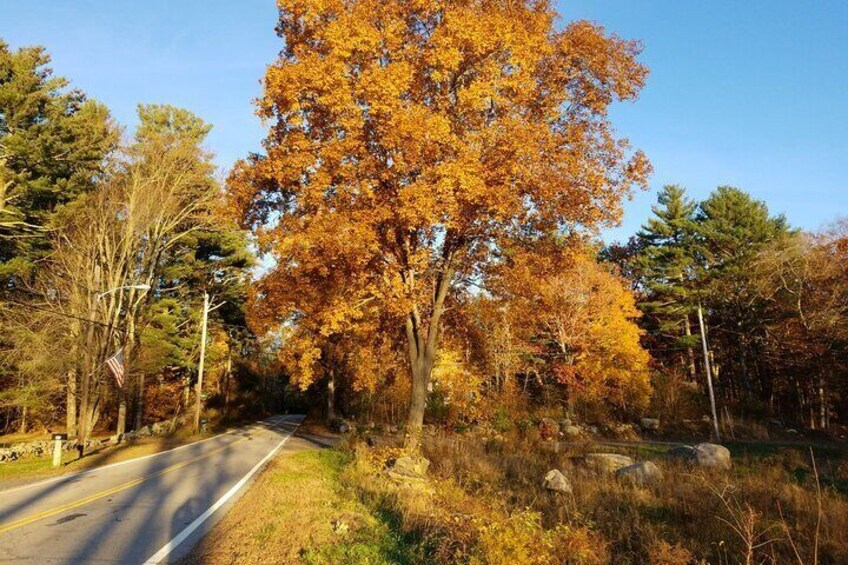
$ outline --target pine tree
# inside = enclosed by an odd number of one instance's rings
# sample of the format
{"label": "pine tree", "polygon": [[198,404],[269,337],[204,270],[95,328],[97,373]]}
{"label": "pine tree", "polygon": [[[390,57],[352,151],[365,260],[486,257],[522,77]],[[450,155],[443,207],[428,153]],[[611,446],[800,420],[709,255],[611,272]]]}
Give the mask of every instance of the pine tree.
{"label": "pine tree", "polygon": [[711,337],[719,366],[730,372],[733,392],[747,395],[752,390],[750,370],[758,368],[751,361],[756,358],[763,338],[766,305],[755,289],[752,267],[758,255],[767,244],[791,232],[784,216],[771,216],[765,203],[757,200],[738,188],[721,186],[699,205],[694,219],[693,246],[698,264],[698,285],[707,313],[709,325],[713,330]]}
{"label": "pine tree", "polygon": [[653,215],[637,234],[635,244],[638,254],[632,262],[632,271],[638,280],[645,297],[641,307],[648,316],[650,328],[656,340],[675,351],[685,351],[685,361],[693,379],[695,370],[693,347],[698,339],[692,336],[689,314],[693,311],[693,274],[696,260],[692,244],[693,218],[697,205],[686,197],[684,188],[676,185],[667,185],[660,191],[657,204],[652,207]]}
{"label": "pine tree", "polygon": [[115,148],[119,133],[105,106],[88,99],[81,91],[68,89],[68,80],[52,75],[49,56],[42,47],[29,47],[11,51],[6,43],[0,40],[0,281],[6,288],[18,277],[31,272],[35,260],[43,256],[50,246],[46,228],[50,223],[52,215],[58,207],[93,189],[96,178],[104,171],[104,157]]}

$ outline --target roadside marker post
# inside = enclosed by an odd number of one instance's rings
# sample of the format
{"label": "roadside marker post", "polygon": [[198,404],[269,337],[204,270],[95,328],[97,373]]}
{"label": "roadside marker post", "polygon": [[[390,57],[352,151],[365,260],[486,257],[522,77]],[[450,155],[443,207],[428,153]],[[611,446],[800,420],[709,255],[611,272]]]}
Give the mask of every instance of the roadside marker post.
{"label": "roadside marker post", "polygon": [[53,459],[52,464],[54,468],[61,466],[62,452],[62,442],[67,439],[68,435],[65,433],[54,433],[53,436],[54,442]]}

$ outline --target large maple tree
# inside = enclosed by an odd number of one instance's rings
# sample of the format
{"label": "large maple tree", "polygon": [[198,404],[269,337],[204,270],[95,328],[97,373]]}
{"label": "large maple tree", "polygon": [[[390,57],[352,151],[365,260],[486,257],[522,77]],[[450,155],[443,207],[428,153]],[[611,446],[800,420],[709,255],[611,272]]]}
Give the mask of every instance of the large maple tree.
{"label": "large maple tree", "polygon": [[602,27],[580,20],[557,28],[557,14],[546,0],[280,0],[279,33],[286,45],[267,71],[258,113],[270,123],[263,151],[237,164],[229,180],[231,194],[245,225],[254,229],[262,250],[276,259],[256,288],[254,319],[266,325],[306,318],[325,335],[342,333],[369,314],[393,320],[409,357],[412,390],[407,429],[413,440],[421,431],[429,381],[438,350],[440,325],[451,294],[474,278],[506,239],[518,234],[586,231],[618,220],[621,202],[635,185],[645,184],[650,167],[646,159],[615,134],[607,112],[614,101],[636,98],[648,73],[638,59],[640,44],[605,33]]}

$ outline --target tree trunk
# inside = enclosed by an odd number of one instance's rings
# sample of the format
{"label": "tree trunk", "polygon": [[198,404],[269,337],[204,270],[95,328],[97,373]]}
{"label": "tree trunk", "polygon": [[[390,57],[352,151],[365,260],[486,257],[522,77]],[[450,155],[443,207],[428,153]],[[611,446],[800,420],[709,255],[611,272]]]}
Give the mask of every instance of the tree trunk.
{"label": "tree trunk", "polygon": [[74,438],[77,434],[77,378],[75,370],[70,370],[67,374],[66,399],[66,430],[69,438]]}
{"label": "tree trunk", "polygon": [[[688,368],[690,378],[693,382],[697,381],[696,365],[694,349],[691,346],[688,339],[686,348],[687,352]],[[684,330],[686,338],[691,338],[691,327],[688,313],[684,318]]]}
{"label": "tree trunk", "polygon": [[[446,297],[453,277],[450,257],[446,257],[443,270],[437,278],[433,297],[431,315],[428,324],[424,324],[417,307],[413,307],[406,320],[406,330],[412,381],[412,387],[406,433],[406,447],[412,451],[419,451],[431,374],[435,363],[438,344],[438,335],[441,317],[444,311]],[[414,287],[412,275],[408,275],[408,281],[410,288]]]}
{"label": "tree trunk", "polygon": [[224,396],[223,414],[226,416],[228,412],[228,409],[230,401],[230,383],[232,368],[232,353],[231,350],[228,354],[227,361],[226,370],[223,381],[223,398]]}
{"label": "tree trunk", "polygon": [[21,408],[20,434],[25,434],[27,429],[27,418],[28,408],[25,406]]}
{"label": "tree trunk", "polygon": [[333,369],[328,370],[327,393],[327,419],[331,420],[336,417],[335,406],[335,373]]}
{"label": "tree trunk", "polygon": [[407,447],[418,450],[422,432],[430,377],[434,363],[435,355],[435,347],[429,350],[425,346],[425,351],[411,359],[412,381],[412,387],[409,412],[407,420]]}

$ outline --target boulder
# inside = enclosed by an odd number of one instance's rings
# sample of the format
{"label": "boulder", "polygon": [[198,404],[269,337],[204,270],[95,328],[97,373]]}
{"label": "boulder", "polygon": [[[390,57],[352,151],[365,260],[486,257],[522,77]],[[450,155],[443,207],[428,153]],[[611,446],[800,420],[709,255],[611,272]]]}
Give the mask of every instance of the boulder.
{"label": "boulder", "polygon": [[542,439],[547,441],[552,440],[558,437],[560,431],[559,424],[551,418],[544,418],[540,421],[539,428],[539,432]]}
{"label": "boulder", "polygon": [[668,458],[687,463],[693,463],[695,460],[695,450],[692,446],[680,445],[669,450],[664,454]]}
{"label": "boulder", "polygon": [[559,470],[553,469],[546,474],[544,478],[543,485],[547,490],[559,493],[570,494],[572,493],[572,487],[570,482],[566,476]]}
{"label": "boulder", "polygon": [[351,425],[345,420],[341,418],[333,418],[330,422],[330,426],[331,430],[341,433],[348,433],[351,429]]}
{"label": "boulder", "polygon": [[730,451],[725,447],[720,445],[709,443],[702,443],[693,447],[687,446],[678,446],[673,448],[666,453],[666,457],[684,462],[691,465],[695,465],[710,468],[725,469],[730,469],[732,465]]}
{"label": "boulder", "polygon": [[722,469],[726,470],[731,468],[732,464],[730,451],[725,447],[720,445],[709,443],[702,443],[694,446],[695,458],[695,462],[700,466],[705,467]]}
{"label": "boulder", "polygon": [[584,463],[591,469],[599,472],[610,473],[614,473],[620,469],[634,464],[633,460],[630,457],[613,453],[589,453],[584,458]]}
{"label": "boulder", "polygon": [[660,424],[660,420],[653,418],[642,418],[640,421],[640,427],[645,431],[658,431]]}
{"label": "boulder", "polygon": [[426,474],[430,464],[429,460],[423,457],[417,457],[403,456],[396,459],[392,465],[388,468],[388,475],[394,479],[404,481],[422,481],[426,479]]}
{"label": "boulder", "polygon": [[565,437],[571,438],[575,438],[581,436],[581,429],[578,427],[573,425],[569,425],[562,428],[562,432]]}
{"label": "boulder", "polygon": [[616,476],[624,480],[632,481],[634,484],[641,485],[658,482],[663,479],[663,475],[659,467],[652,462],[648,461],[643,461],[621,468],[616,471]]}

